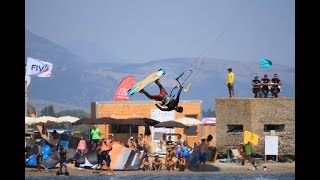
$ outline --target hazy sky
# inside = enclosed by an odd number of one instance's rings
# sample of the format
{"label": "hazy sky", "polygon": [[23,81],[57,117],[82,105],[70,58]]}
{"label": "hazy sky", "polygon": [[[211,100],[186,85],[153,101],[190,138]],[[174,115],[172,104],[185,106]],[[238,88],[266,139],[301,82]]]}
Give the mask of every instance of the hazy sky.
{"label": "hazy sky", "polygon": [[134,62],[144,62],[166,58],[189,57],[210,57],[241,61],[257,61],[261,58],[268,58],[275,64],[281,64],[294,67],[295,59],[295,0],[289,0],[96,0],[92,1],[84,0],[26,0],[25,28],[38,35],[44,37],[61,45],[73,52],[91,61],[116,61],[120,60]]}

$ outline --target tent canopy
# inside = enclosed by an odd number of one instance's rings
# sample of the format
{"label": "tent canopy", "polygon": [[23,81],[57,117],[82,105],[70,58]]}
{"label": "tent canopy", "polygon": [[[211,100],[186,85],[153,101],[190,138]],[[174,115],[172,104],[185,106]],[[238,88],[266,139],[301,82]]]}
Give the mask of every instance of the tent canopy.
{"label": "tent canopy", "polygon": [[161,122],[155,125],[154,127],[161,127],[172,128],[176,127],[180,128],[184,128],[187,127],[183,124],[179,122],[175,121],[164,121],[162,122]]}
{"label": "tent canopy", "polygon": [[199,120],[194,118],[184,117],[182,118],[176,120],[176,121],[181,123],[187,126],[195,126],[200,125],[203,123]]}

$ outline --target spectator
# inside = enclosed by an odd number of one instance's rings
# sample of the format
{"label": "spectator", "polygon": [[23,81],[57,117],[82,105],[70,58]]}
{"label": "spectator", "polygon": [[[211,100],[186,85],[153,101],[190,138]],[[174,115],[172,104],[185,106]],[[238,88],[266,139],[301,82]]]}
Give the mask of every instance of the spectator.
{"label": "spectator", "polygon": [[160,149],[164,149],[163,148],[165,145],[167,140],[166,135],[166,133],[163,133],[162,138],[160,138]]}
{"label": "spectator", "polygon": [[274,76],[271,80],[272,83],[271,90],[272,95],[277,98],[278,96],[279,91],[280,93],[281,80],[279,79],[277,74],[274,74]]}
{"label": "spectator", "polygon": [[174,163],[173,158],[171,154],[168,158],[168,159],[166,163],[167,170],[172,171],[170,170],[174,170],[175,161]]}
{"label": "spectator", "polygon": [[95,125],[93,125],[90,134],[91,132],[91,137],[93,144],[93,148],[96,148],[97,145],[100,140],[100,129]]}
{"label": "spectator", "polygon": [[201,169],[199,170],[203,170],[203,167],[206,161],[206,158],[209,146],[208,145],[206,142],[206,139],[204,138],[201,139],[201,144],[199,146],[199,160],[197,166],[199,168]]}
{"label": "spectator", "polygon": [[81,156],[83,156],[85,152],[87,149],[86,141],[84,136],[82,136],[77,146],[76,153],[80,155]]}
{"label": "spectator", "polygon": [[152,164],[153,170],[157,171],[160,170],[161,170],[162,166],[162,161],[160,159],[158,154],[155,154],[155,157],[153,161],[152,160]]}
{"label": "spectator", "polygon": [[260,92],[261,81],[258,79],[258,75],[255,75],[253,81],[252,79],[252,84],[253,88],[252,86],[252,91],[254,94],[254,98],[257,98],[258,97],[258,93]]}
{"label": "spectator", "polygon": [[187,166],[187,164],[186,159],[181,156],[180,158],[179,156],[178,162],[179,166],[179,170],[181,171],[185,171],[185,170]]}
{"label": "spectator", "polygon": [[94,167],[92,173],[95,173],[96,171],[96,169],[100,169],[100,173],[101,171],[103,159],[102,156],[102,145],[103,141],[99,141],[96,146],[96,154],[98,162],[97,166]]}
{"label": "spectator", "polygon": [[166,160],[168,160],[169,156],[173,156],[173,151],[175,146],[174,145],[172,139],[171,141],[171,136],[168,136],[168,141],[166,143]]}
{"label": "spectator", "polygon": [[140,151],[144,150],[145,144],[146,144],[145,140],[144,135],[143,133],[140,133],[138,139],[138,150],[140,150]]}
{"label": "spectator", "polygon": [[46,173],[48,171],[48,167],[47,169],[42,163],[42,157],[43,159],[41,144],[40,146],[40,142],[38,142],[36,143],[37,149],[36,160],[37,162],[38,172],[41,172],[41,166],[44,170],[45,168]]}
{"label": "spectator", "polygon": [[180,158],[182,155],[182,145],[180,141],[177,141],[177,143],[175,147],[175,152],[176,158]]}
{"label": "spectator", "polygon": [[52,134],[52,139],[59,139],[60,137],[60,136],[55,129]]}
{"label": "spectator", "polygon": [[187,142],[188,141],[184,141],[183,145],[182,146],[182,155],[185,160],[186,164],[186,168],[188,169],[188,164],[190,153],[191,150],[192,152],[193,148],[188,145]]}
{"label": "spectator", "polygon": [[68,176],[69,174],[67,168],[67,150],[63,148],[63,145],[60,145],[59,154],[58,152],[60,166],[60,170],[57,173],[57,175],[61,175],[63,174],[62,171],[63,166],[65,171],[65,173],[64,174]]}
{"label": "spectator", "polygon": [[267,75],[268,74],[264,74],[264,78],[261,79],[261,85],[262,85],[261,89],[264,95],[264,98],[268,98],[268,94],[270,90],[269,91],[270,80]]}
{"label": "spectator", "polygon": [[148,154],[147,156],[146,154],[142,163],[143,165],[143,170],[145,171],[149,171],[150,169],[150,162]]}
{"label": "spectator", "polygon": [[228,73],[226,81],[227,87],[228,87],[229,95],[230,98],[234,98],[234,73],[232,72],[232,68],[228,68],[227,71],[228,69]]}
{"label": "spectator", "polygon": [[181,146],[185,140],[183,139],[182,138],[181,134],[178,134],[177,137],[178,138],[176,142],[177,145],[179,141]]}
{"label": "spectator", "polygon": [[134,142],[134,137],[132,136],[130,136],[129,140],[128,138],[128,143],[127,143],[129,148],[133,150],[134,151],[138,150],[137,149],[137,145],[135,141]]}

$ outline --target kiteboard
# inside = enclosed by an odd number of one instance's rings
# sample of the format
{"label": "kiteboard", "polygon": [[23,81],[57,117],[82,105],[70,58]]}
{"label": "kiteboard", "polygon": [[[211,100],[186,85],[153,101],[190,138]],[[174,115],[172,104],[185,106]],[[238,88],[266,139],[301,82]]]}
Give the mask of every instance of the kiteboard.
{"label": "kiteboard", "polygon": [[129,96],[132,96],[152,83],[157,80],[163,75],[167,72],[166,71],[165,69],[159,69],[159,70],[152,73],[147,76],[140,81],[134,84],[128,91]]}

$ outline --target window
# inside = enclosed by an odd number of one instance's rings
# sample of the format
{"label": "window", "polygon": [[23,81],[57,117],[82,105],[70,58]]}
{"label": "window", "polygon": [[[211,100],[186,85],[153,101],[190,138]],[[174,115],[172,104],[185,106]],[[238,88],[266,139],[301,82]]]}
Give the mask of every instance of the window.
{"label": "window", "polygon": [[265,124],[264,127],[264,132],[270,132],[270,130],[276,130],[274,131],[278,132],[284,131],[285,124]]}
{"label": "window", "polygon": [[184,134],[186,134],[188,136],[196,136],[197,134],[197,126],[186,126],[184,129]]}
{"label": "window", "polygon": [[242,132],[243,132],[243,125],[227,125],[227,130],[228,128],[227,133]]}
{"label": "window", "polygon": [[130,127],[131,129],[131,133],[138,133],[138,126],[132,125],[134,126],[128,125],[124,125],[110,124],[110,129],[111,133],[130,133]]}

